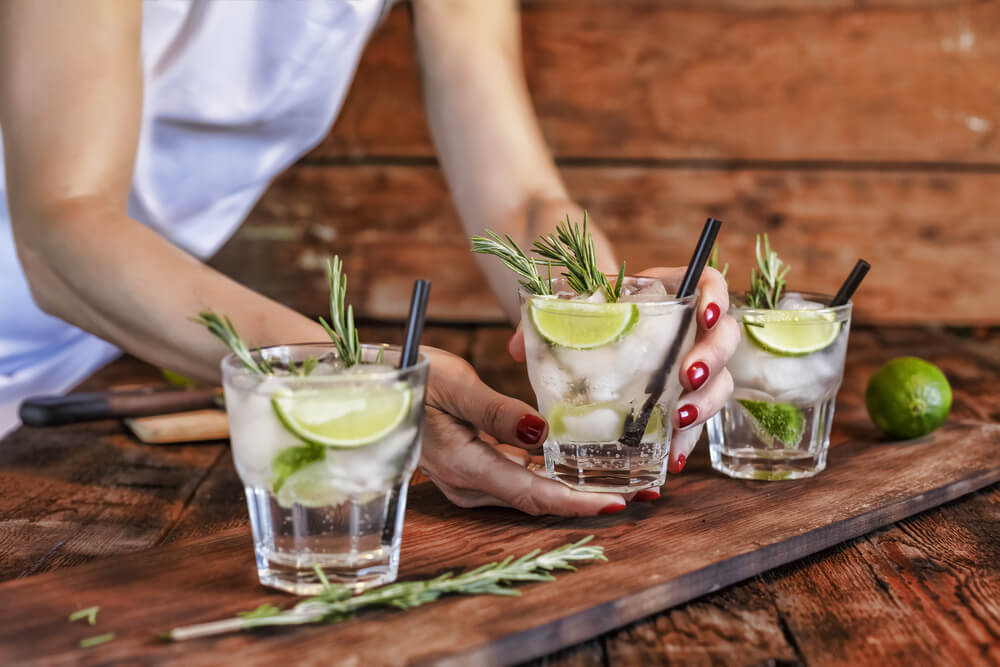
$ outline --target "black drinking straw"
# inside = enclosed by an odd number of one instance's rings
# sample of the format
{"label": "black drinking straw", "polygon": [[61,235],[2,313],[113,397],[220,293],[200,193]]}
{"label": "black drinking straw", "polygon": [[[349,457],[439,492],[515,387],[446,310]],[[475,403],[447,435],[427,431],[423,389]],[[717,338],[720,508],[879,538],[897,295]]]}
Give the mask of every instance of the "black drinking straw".
{"label": "black drinking straw", "polygon": [[863,259],[859,259],[850,274],[842,285],[834,298],[830,303],[830,307],[836,307],[844,305],[848,302],[870,269],[870,264]]}
{"label": "black drinking straw", "polygon": [[[653,409],[665,390],[667,377],[674,365],[697,306],[684,310],[675,336],[661,365],[653,374],[645,389],[648,396],[639,414],[635,416],[630,413],[626,418],[621,443],[627,446],[638,446],[644,434]],[[704,226],[676,296],[679,299],[691,296],[694,292],[709,257],[722,222],[713,218],[708,218]]]}
{"label": "black drinking straw", "polygon": [[421,279],[415,281],[413,290],[403,346],[399,363],[400,369],[412,366],[417,362],[419,351],[419,346],[425,319],[427,305],[430,288],[430,281]]}

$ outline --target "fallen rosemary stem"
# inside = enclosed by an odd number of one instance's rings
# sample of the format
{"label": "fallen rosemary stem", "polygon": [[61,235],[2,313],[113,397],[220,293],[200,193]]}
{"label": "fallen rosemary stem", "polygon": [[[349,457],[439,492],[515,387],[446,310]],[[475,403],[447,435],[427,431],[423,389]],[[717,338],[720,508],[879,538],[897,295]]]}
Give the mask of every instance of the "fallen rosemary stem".
{"label": "fallen rosemary stem", "polygon": [[165,639],[181,641],[266,626],[296,625],[322,622],[333,623],[345,620],[364,607],[383,606],[407,609],[435,601],[441,596],[450,594],[477,595],[481,594],[515,596],[521,594],[512,584],[523,582],[556,580],[552,573],[556,570],[575,570],[574,562],[606,561],[602,547],[587,544],[593,539],[592,535],[575,543],[571,543],[545,553],[537,549],[517,559],[509,557],[499,562],[490,563],[459,575],[449,572],[430,580],[394,583],[374,589],[352,597],[347,586],[329,583],[319,568],[316,573],[325,584],[324,591],[284,611],[267,604],[237,617],[174,629],[160,635]]}

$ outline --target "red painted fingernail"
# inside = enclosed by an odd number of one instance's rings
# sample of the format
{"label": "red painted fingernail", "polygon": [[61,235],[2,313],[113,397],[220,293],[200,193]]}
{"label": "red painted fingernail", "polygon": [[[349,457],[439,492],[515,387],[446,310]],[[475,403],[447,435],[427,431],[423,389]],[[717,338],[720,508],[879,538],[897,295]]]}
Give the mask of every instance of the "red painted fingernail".
{"label": "red painted fingernail", "polygon": [[698,411],[695,405],[687,404],[678,409],[678,422],[681,429],[691,425],[698,418]]}
{"label": "red painted fingernail", "polygon": [[526,414],[520,418],[516,430],[519,440],[527,444],[536,444],[538,443],[545,428],[545,421],[541,418],[532,414]]}
{"label": "red painted fingernail", "polygon": [[677,467],[676,472],[681,472],[686,464],[686,455],[680,454],[677,459]]}
{"label": "red painted fingernail", "polygon": [[660,491],[653,489],[645,489],[636,493],[632,500],[639,501],[653,501],[660,498]]}
{"label": "red painted fingernail", "polygon": [[703,316],[705,328],[709,329],[713,328],[720,318],[721,310],[718,304],[714,303],[710,303],[706,308]]}
{"label": "red painted fingernail", "polygon": [[625,510],[627,506],[621,503],[615,503],[617,504],[612,504],[605,507],[599,511],[600,515],[617,513]]}
{"label": "red painted fingernail", "polygon": [[692,364],[686,372],[692,390],[696,390],[702,386],[709,377],[709,369],[705,363],[699,361]]}

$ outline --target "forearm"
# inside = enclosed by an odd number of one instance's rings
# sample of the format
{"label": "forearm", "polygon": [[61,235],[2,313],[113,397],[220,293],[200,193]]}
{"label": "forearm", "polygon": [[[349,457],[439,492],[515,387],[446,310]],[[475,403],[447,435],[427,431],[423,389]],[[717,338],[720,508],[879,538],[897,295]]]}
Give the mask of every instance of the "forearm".
{"label": "forearm", "polygon": [[44,211],[17,211],[14,227],[19,256],[36,301],[45,311],[107,340],[147,362],[206,380],[217,380],[220,360],[227,350],[201,326],[187,319],[208,308],[230,317],[241,335],[251,346],[324,340],[322,328],[301,315],[230,280],[174,246],[154,232],[101,203],[82,199],[65,202],[57,208]]}
{"label": "forearm", "polygon": [[[549,233],[568,214],[573,221],[582,221],[582,210],[572,202],[552,160],[534,114],[522,71],[519,20],[516,4],[510,0],[417,0],[414,4],[416,40],[430,127],[439,158],[467,235],[477,235],[488,229],[511,235],[517,242],[530,245],[540,234]],[[493,258],[479,257],[480,266],[510,319],[517,320],[516,278]],[[615,271],[614,255],[606,238],[591,224],[602,268]]]}

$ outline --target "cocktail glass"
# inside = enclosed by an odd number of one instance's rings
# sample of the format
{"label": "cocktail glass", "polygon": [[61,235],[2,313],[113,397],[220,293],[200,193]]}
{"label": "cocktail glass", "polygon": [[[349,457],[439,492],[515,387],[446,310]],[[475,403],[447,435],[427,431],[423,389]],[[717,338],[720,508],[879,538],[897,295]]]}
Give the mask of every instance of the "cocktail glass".
{"label": "cocktail glass", "polygon": [[[552,280],[554,296],[535,296],[522,289],[520,297],[528,374],[540,411],[549,422],[549,433],[543,449],[548,476],[578,490],[605,492],[632,492],[664,484],[672,430],[670,417],[681,391],[678,366],[694,343],[696,295],[681,299],[672,298],[658,279],[626,276],[621,301],[607,304],[600,290],[588,298],[579,298],[561,278]],[[662,391],[655,387],[658,374],[662,382]],[[635,429],[646,418],[646,428]]]}
{"label": "cocktail glass", "polygon": [[[346,584],[356,592],[393,581],[397,574],[407,487],[419,457],[428,361],[422,356],[412,368],[396,369],[400,348],[362,345],[362,364],[343,369],[332,344],[307,344],[270,347],[254,352],[255,359],[266,358],[276,370],[274,376],[260,376],[246,369],[234,354],[222,361],[223,382],[235,467],[245,487],[260,583],[299,595],[316,595],[324,587],[318,568],[329,581]],[[307,377],[292,372],[310,359],[319,361]]]}
{"label": "cocktail glass", "polygon": [[708,422],[711,463],[714,469],[735,478],[767,480],[797,479],[814,476],[825,468],[836,397],[842,379],[850,325],[852,303],[828,308],[832,297],[814,293],[789,293],[776,310],[748,308],[742,296],[732,295],[731,315],[743,325],[742,339],[727,365],[734,381],[734,393],[724,408]]}

